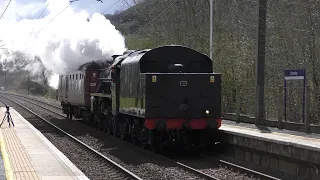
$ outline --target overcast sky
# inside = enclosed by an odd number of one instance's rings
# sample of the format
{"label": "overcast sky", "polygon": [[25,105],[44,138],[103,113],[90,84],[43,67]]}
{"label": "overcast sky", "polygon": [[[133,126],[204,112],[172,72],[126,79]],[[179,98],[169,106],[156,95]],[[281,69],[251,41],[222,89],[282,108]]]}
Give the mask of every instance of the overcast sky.
{"label": "overcast sky", "polygon": [[[60,0],[12,0],[8,8],[8,9],[2,18],[5,19],[10,19],[15,18],[13,19],[19,20],[24,18],[33,19],[38,18],[38,17],[46,6],[46,2],[49,1],[50,4]],[[91,15],[96,12],[104,12],[104,10],[106,14],[112,14],[117,10],[123,10],[127,8],[129,6],[122,0],[102,0],[103,2],[104,3],[99,2],[96,0],[80,0],[75,2],[70,5],[74,8],[81,9],[85,10]],[[9,2],[9,0],[0,0],[0,16]],[[44,15],[46,15],[46,11],[45,10]],[[131,1],[126,1],[129,2]]]}

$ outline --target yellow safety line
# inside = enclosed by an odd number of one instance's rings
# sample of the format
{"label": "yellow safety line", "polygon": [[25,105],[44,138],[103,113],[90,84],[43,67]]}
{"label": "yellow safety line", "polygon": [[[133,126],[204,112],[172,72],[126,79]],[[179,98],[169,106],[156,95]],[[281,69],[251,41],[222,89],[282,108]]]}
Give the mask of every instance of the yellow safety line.
{"label": "yellow safety line", "polygon": [[5,171],[7,180],[14,180],[13,172],[11,168],[11,166],[8,154],[6,150],[5,142],[2,134],[2,131],[0,131],[0,141],[1,151],[4,163]]}

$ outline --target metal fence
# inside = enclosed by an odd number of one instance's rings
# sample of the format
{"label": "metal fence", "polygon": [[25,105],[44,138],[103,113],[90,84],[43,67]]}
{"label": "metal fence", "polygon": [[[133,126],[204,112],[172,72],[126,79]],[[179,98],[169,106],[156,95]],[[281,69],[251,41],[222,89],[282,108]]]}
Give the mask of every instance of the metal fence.
{"label": "metal fence", "polygon": [[286,87],[286,97],[285,94],[285,90],[283,86],[265,87],[265,119],[259,119],[255,118],[255,96],[256,92],[255,91],[256,87],[236,87],[233,92],[223,94],[223,110],[224,118],[241,122],[246,122],[259,124],[287,129],[302,131],[320,132],[320,94],[318,90],[308,85],[305,89],[301,85],[292,83]]}

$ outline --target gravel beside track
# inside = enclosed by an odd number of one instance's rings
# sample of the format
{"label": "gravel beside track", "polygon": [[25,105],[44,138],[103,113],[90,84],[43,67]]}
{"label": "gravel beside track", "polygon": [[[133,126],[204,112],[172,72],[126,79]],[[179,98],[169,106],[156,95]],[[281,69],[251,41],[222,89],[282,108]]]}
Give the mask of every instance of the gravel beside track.
{"label": "gravel beside track", "polygon": [[233,171],[221,166],[222,165],[213,160],[201,156],[199,157],[191,157],[185,158],[187,157],[179,158],[174,158],[175,160],[199,170],[202,172],[207,174],[218,178],[221,180],[237,179],[246,180],[254,180],[255,178],[250,177],[250,173],[249,176],[245,175],[238,172]]}
{"label": "gravel beside track", "polygon": [[129,175],[116,168],[100,156],[86,148],[85,147],[58,130],[53,127],[38,117],[29,112],[25,109],[8,100],[1,97],[2,101],[7,104],[13,107],[25,118],[37,129],[54,145],[72,161],[88,178],[93,179],[126,179],[134,179]]}
{"label": "gravel beside track", "polygon": [[[31,104],[22,100],[22,98],[10,96],[10,98],[19,102],[48,120],[52,123],[59,127],[83,142],[84,143],[98,151],[138,176],[143,179],[166,179],[170,180],[177,179],[203,179],[196,175],[182,168],[175,164],[153,156],[148,153],[144,153],[128,144],[120,143],[117,139],[112,137],[85,124],[73,120],[71,121],[65,118],[62,118],[58,115]],[[52,136],[44,132],[42,133],[61,151],[75,164],[78,165],[77,161],[80,157],[85,158],[84,162],[87,162],[87,166],[94,168],[100,165],[93,165],[87,161],[91,158],[87,158],[83,155],[76,153],[71,146],[66,146],[63,142],[59,143],[54,143],[55,140],[59,140],[61,137]],[[28,120],[28,114],[25,113],[23,109],[7,101],[9,105],[11,105]],[[90,169],[89,167],[83,167],[88,169],[81,170],[87,175]],[[93,180],[98,178],[89,178]],[[39,128],[35,125],[36,128]]]}
{"label": "gravel beside track", "polygon": [[[176,159],[181,163],[185,164],[201,172],[213,177],[217,179],[242,179],[247,180],[256,179],[253,177],[260,177],[251,172],[247,172],[243,170],[238,171],[239,168],[234,168],[230,165],[226,166],[214,158],[202,157],[204,156],[198,157],[184,157],[181,159]],[[103,149],[106,144],[102,142],[106,139],[113,141],[120,141],[117,139],[109,136],[95,129],[92,130],[98,133],[102,133],[103,135],[98,137],[94,137],[88,134],[77,137],[87,144],[100,152],[104,151],[103,155],[104,154],[118,163],[124,166],[128,169],[142,177],[139,173],[141,171],[136,171],[137,167],[134,166],[136,160],[132,159],[132,156],[136,156],[136,154],[141,154],[141,147],[139,151],[136,149],[140,147],[131,148],[133,155],[128,154],[126,158],[130,159],[130,157],[132,161],[125,162],[121,159],[113,155],[111,149]],[[183,178],[188,172],[183,172],[183,170],[181,174],[176,173],[182,170],[177,165],[177,163],[170,163],[173,164],[166,167],[165,164],[171,164],[168,162],[162,163],[160,162],[165,161],[161,156],[155,157],[150,159],[150,153],[146,159],[145,165],[150,165],[154,167],[154,169],[158,169],[159,173],[155,179],[159,179],[159,175],[162,179],[162,174],[166,174],[166,172],[162,173],[164,169],[172,168],[171,172],[175,173],[176,176],[168,176],[170,180],[173,177],[179,179]],[[52,106],[52,105],[45,102],[40,102],[27,97],[18,97],[18,99],[23,99],[30,102],[33,102],[60,114],[61,114],[61,109]],[[151,176],[144,179],[153,179],[152,176],[153,171],[146,168],[141,164],[139,168],[145,173]],[[57,117],[56,113],[49,112],[45,110],[46,115],[50,117]],[[133,146],[128,143],[127,147],[123,147],[129,149]],[[73,123],[79,123],[79,122],[70,121]],[[148,163],[148,159],[153,161]],[[88,128],[92,128],[85,125],[87,129]],[[125,153],[121,156],[126,156]],[[261,178],[264,179],[270,179],[268,178]],[[80,123],[81,125],[85,124]],[[123,143],[120,139],[121,143]],[[128,165],[128,167],[125,166]]]}
{"label": "gravel beside track", "polygon": [[242,167],[245,167],[250,169],[253,170],[267,174],[271,174],[273,176],[279,178],[277,179],[286,180],[299,180],[299,177],[296,176],[282,171],[277,169],[271,169],[268,167],[263,166],[259,166],[253,162],[247,162],[243,160],[236,160],[233,158],[226,156],[221,156],[220,159],[222,159],[232,163],[234,163]]}

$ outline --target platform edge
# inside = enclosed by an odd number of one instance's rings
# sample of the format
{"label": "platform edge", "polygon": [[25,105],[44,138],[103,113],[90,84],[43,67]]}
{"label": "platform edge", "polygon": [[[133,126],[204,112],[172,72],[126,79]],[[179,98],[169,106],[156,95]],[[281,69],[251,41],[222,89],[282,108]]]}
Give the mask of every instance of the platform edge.
{"label": "platform edge", "polygon": [[46,144],[48,148],[50,148],[66,167],[68,167],[70,172],[71,171],[75,174],[70,176],[75,176],[79,178],[79,179],[88,180],[90,179],[85,175],[83,173],[78,167],[74,164],[58,149],[38,130],[22,116],[19,112],[14,109],[17,115],[24,122],[31,128],[42,141]]}

